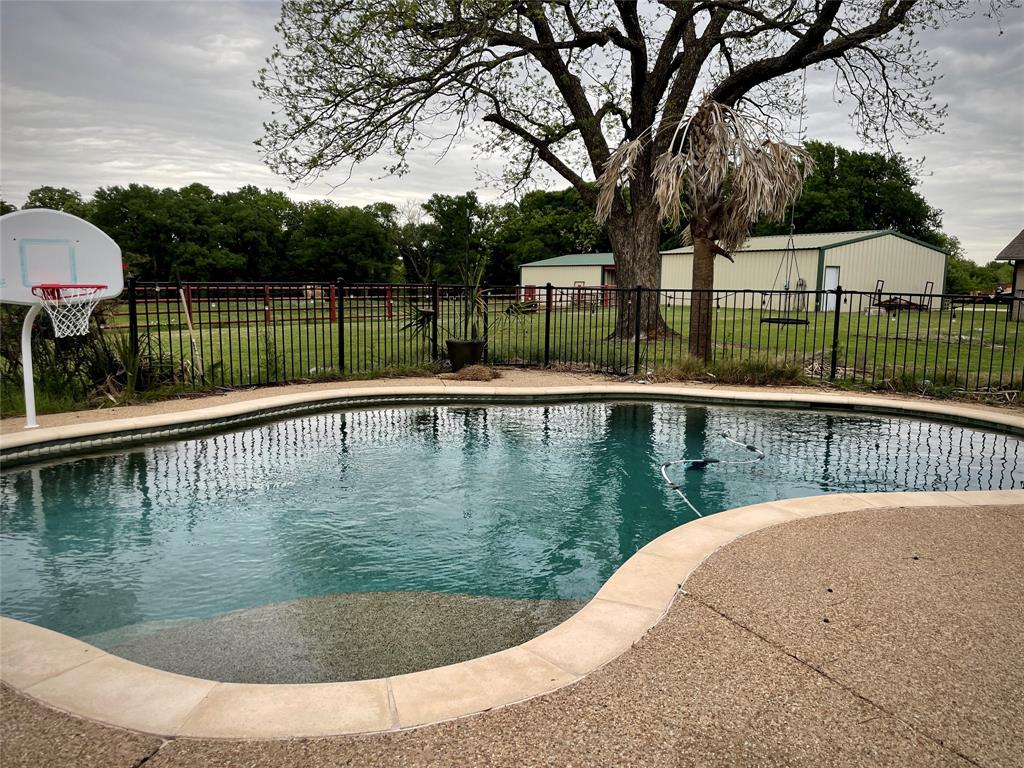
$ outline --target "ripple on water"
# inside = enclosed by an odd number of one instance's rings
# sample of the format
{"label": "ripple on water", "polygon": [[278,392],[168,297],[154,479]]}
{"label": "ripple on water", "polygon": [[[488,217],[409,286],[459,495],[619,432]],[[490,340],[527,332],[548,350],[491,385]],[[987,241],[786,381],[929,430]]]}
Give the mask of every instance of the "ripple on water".
{"label": "ripple on water", "polygon": [[[700,514],[784,498],[834,492],[979,490],[1024,487],[1024,440],[1010,435],[914,419],[847,413],[670,403],[592,402],[542,406],[414,407],[328,412],[260,424],[234,431],[0,472],[0,613],[83,639],[132,627],[174,629],[183,621],[195,632],[229,614],[324,595],[367,593],[441,593],[521,600],[588,600],[623,562],[655,537],[694,518],[695,513],[660,476],[661,462],[703,456],[723,460],[699,472],[677,468],[672,478]],[[313,626],[287,642],[314,673],[325,644]],[[750,453],[722,439],[723,432],[763,449],[767,458],[754,464],[729,463]],[[272,633],[258,625],[250,634]]]}

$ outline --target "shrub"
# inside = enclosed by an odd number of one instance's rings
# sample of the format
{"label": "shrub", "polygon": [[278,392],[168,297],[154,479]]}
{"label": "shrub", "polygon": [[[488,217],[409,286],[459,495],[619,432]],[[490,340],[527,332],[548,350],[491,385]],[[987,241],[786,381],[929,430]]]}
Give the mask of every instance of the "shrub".
{"label": "shrub", "polygon": [[751,385],[802,385],[807,383],[807,378],[802,364],[795,361],[759,357],[746,359],[726,359],[714,362],[709,369],[709,376],[719,383]]}
{"label": "shrub", "polygon": [[666,365],[657,367],[655,371],[655,378],[659,380],[680,381],[707,380],[707,371],[702,361],[697,358],[688,355]]}
{"label": "shrub", "polygon": [[875,390],[882,390],[903,393],[910,393],[941,398],[953,397],[957,388],[954,380],[941,374],[935,377],[917,376],[909,372],[903,371],[889,378],[876,383],[871,387]]}
{"label": "shrub", "polygon": [[[31,340],[37,410],[41,413],[62,411],[111,402],[120,403],[132,400],[139,392],[149,389],[165,389],[174,379],[174,363],[158,349],[153,349],[151,337],[140,334],[137,351],[132,349],[126,331],[104,328],[111,304],[99,305],[93,314],[89,334],[55,339],[49,319],[41,318],[35,325]],[[0,387],[3,393],[3,415],[23,414],[21,328],[28,307],[4,305],[0,309]]]}

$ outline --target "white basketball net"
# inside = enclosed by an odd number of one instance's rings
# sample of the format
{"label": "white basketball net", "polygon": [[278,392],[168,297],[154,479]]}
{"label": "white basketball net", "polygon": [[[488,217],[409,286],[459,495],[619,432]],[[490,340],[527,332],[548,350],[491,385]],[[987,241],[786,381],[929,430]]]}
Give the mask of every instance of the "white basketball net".
{"label": "white basketball net", "polygon": [[77,335],[83,335],[89,333],[89,319],[100,298],[100,293],[107,286],[101,285],[40,285],[32,287],[32,291],[49,314],[53,325],[55,337],[59,338]]}

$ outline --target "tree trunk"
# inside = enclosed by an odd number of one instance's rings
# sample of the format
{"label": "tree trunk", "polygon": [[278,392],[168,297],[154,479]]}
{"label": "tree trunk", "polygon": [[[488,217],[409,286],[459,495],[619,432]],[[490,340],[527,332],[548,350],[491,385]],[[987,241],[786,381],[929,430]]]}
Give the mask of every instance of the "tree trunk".
{"label": "tree trunk", "polygon": [[659,305],[661,279],[660,220],[653,202],[647,206],[634,208],[632,212],[614,212],[608,221],[608,232],[614,255],[617,287],[624,290],[620,292],[614,336],[618,338],[633,338],[636,329],[635,287],[643,288],[640,310],[640,338],[652,339],[669,337],[674,333],[661,317]]}
{"label": "tree trunk", "polygon": [[688,348],[690,354],[706,363],[711,362],[712,338],[714,270],[714,260],[715,256],[708,238],[695,235],[692,277],[692,296],[689,326],[689,337]]}

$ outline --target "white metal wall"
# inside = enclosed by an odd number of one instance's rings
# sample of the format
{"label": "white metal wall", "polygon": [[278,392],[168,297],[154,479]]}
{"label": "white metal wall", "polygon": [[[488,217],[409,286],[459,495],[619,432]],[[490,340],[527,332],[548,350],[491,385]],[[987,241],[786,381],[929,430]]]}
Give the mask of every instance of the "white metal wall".
{"label": "white metal wall", "polygon": [[539,288],[549,282],[556,287],[573,287],[577,281],[583,281],[587,287],[600,287],[602,267],[598,265],[588,265],[586,266],[557,266],[535,267],[525,266],[521,267],[521,284],[525,286],[534,285]]}
{"label": "white metal wall", "polygon": [[[786,280],[785,267],[779,272],[784,256],[784,251],[749,251],[734,254],[735,264],[722,257],[715,257],[715,288],[725,290],[751,289],[758,290],[771,290],[778,274],[775,290],[784,290]],[[663,254],[662,265],[661,286],[665,289],[690,289],[692,285],[692,253]],[[808,290],[814,290],[818,256],[818,249],[796,250],[796,262],[800,276],[806,281]],[[793,269],[790,290],[796,290],[797,270]]]}
{"label": "white metal wall", "polygon": [[873,291],[879,279],[884,280],[884,293],[923,293],[927,281],[933,282],[933,293],[941,293],[943,289],[945,254],[914,242],[890,235],[879,237],[825,250],[824,266],[836,266],[840,268],[839,283],[845,290],[862,291]]}
{"label": "white metal wall", "polygon": [[[826,249],[824,265],[840,267],[839,282],[846,291],[873,291],[879,278],[885,281],[884,290],[888,293],[921,293],[927,281],[934,282],[933,292],[940,293],[943,288],[945,254],[899,237],[884,235],[847,245]],[[741,251],[735,254],[735,264],[717,256],[715,267],[715,288],[721,290],[771,290],[784,290],[786,274],[778,274],[784,251]],[[549,281],[555,286],[569,287],[581,280],[588,286],[601,286],[601,265],[577,266],[521,267],[521,284],[541,287]],[[692,284],[692,253],[667,253],[662,255],[661,287],[665,289],[690,289]],[[815,248],[796,251],[797,267],[809,290],[816,290],[819,250]],[[795,269],[791,275],[791,291],[796,289],[797,273]]]}

